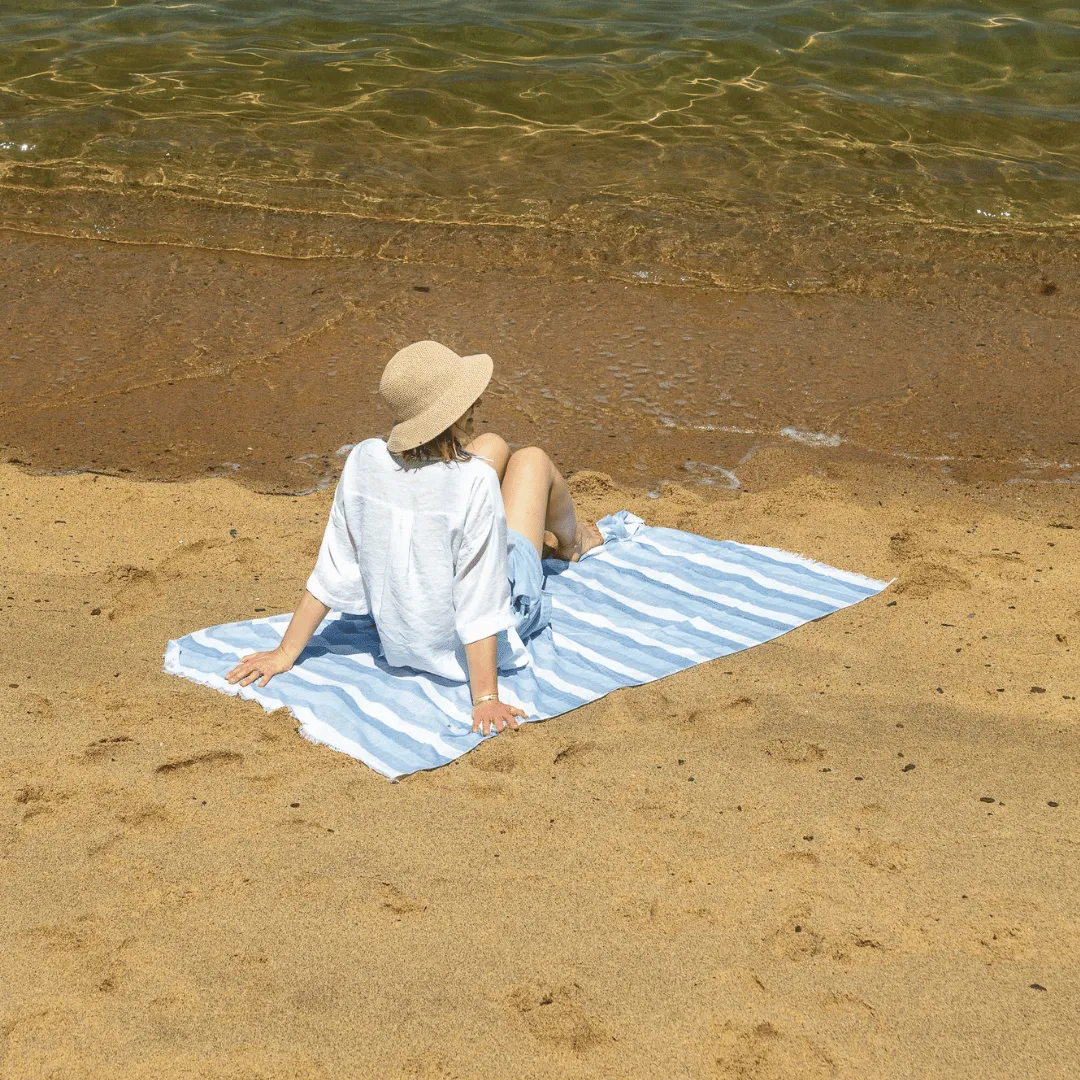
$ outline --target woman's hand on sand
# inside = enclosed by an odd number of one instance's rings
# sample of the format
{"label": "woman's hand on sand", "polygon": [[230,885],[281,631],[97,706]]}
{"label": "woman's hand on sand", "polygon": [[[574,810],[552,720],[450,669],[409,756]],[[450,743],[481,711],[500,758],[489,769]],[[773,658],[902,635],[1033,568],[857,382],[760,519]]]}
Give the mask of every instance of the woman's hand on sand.
{"label": "woman's hand on sand", "polygon": [[519,726],[516,718],[526,718],[527,714],[521,710],[497,700],[483,702],[473,708],[473,715],[472,731],[488,736],[494,728],[495,734],[508,727],[516,730]]}
{"label": "woman's hand on sand", "polygon": [[289,671],[293,667],[295,659],[278,649],[261,652],[244,657],[236,667],[230,671],[226,677],[229,683],[247,686],[258,679],[258,685],[261,689],[266,686],[274,675]]}

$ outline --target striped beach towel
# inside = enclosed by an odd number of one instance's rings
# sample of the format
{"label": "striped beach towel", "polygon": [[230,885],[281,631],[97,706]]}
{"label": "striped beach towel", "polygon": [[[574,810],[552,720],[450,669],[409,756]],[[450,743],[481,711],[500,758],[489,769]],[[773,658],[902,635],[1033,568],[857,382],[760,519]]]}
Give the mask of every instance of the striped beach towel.
{"label": "striped beach towel", "polygon": [[[837,569],[780,550],[706,538],[676,530],[648,526],[625,510],[599,522],[606,543],[576,563],[545,560],[545,587],[552,599],[552,625],[528,641],[529,666],[499,678],[502,699],[527,711],[530,721],[553,718],[620,688],[644,683],[770,640],[790,630],[879,593],[887,583]],[[321,625],[292,671],[276,676],[266,688],[231,686],[223,678],[242,656],[277,646],[289,622],[289,614],[216,626],[168,643],[164,670],[226,693],[256,700],[268,711],[289,708],[305,737],[351,755],[391,779],[451,762],[484,740],[472,731],[469,687],[433,676],[389,667],[381,657],[377,633],[370,617],[332,613]]]}

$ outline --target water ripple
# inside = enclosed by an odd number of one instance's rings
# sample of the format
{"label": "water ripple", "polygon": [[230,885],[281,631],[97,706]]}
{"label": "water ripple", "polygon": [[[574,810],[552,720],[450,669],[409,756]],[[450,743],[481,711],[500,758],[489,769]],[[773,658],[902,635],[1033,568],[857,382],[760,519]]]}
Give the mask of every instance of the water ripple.
{"label": "water ripple", "polygon": [[683,0],[567,3],[550,0],[430,0],[424,3],[253,0],[112,4],[79,0],[42,11],[38,2],[11,0],[0,15],[0,183],[23,189],[157,189],[301,210],[343,211],[360,207],[391,220],[498,221],[554,227],[567,207],[593,206],[599,221],[614,204],[708,232],[718,220],[764,213],[764,230],[792,215],[849,221],[853,216],[963,226],[1061,227],[1080,221],[1080,10],[1031,2],[1019,16],[977,0],[952,5],[910,0],[883,11],[877,4],[786,0],[770,4]]}

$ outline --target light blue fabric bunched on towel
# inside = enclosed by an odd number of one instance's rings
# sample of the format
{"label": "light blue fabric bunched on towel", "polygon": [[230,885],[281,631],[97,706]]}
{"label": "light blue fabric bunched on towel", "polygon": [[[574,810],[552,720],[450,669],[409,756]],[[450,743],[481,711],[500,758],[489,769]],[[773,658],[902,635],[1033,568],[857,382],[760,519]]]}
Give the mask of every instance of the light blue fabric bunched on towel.
{"label": "light blue fabric bunched on towel", "polygon": [[[551,559],[544,562],[545,590],[550,596],[552,624],[526,642],[531,664],[499,679],[502,699],[527,711],[530,722],[555,717],[621,688],[648,682],[770,640],[803,624],[880,593],[887,583],[836,569],[781,550],[710,539],[680,531],[648,526],[625,510],[598,522],[606,543],[573,564]],[[212,627],[168,643],[164,669],[220,691],[258,701],[267,711],[288,707],[309,739],[351,755],[391,779],[451,762],[484,740],[472,731],[469,686],[389,666],[380,657],[377,633],[370,617],[333,613],[323,622],[292,671],[276,676],[266,688],[231,686],[224,677],[243,655],[276,647],[288,624],[289,614]]]}

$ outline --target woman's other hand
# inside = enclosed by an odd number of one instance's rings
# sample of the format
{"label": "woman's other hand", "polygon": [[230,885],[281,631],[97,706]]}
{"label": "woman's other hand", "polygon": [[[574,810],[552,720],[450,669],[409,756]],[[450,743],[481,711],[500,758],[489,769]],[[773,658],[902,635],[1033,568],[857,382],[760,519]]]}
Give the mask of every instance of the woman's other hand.
{"label": "woman's other hand", "polygon": [[472,715],[473,719],[472,728],[473,733],[479,732],[486,737],[493,731],[497,733],[508,727],[516,730],[519,726],[516,718],[526,718],[527,714],[521,710],[497,700],[483,702],[473,708]]}
{"label": "woman's other hand", "polygon": [[244,657],[236,667],[230,671],[226,677],[229,683],[247,686],[257,679],[259,688],[265,687],[273,676],[290,670],[294,664],[294,659],[279,648],[271,651],[261,652]]}

